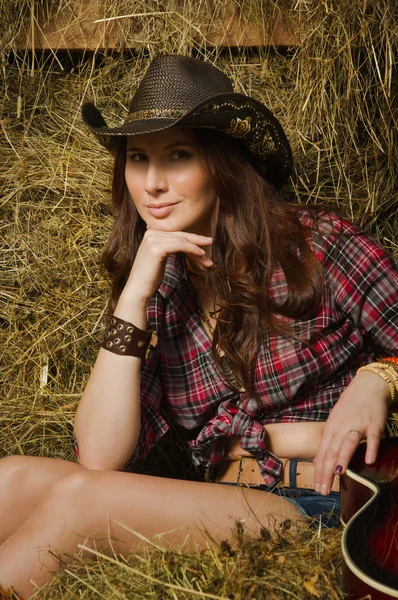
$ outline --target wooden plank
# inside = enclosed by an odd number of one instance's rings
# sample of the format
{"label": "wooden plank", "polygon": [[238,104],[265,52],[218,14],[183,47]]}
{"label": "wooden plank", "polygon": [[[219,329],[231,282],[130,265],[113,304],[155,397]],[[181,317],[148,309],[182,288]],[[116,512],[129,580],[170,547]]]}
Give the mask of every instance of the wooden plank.
{"label": "wooden plank", "polygon": [[294,28],[294,24],[287,18],[276,17],[270,20],[266,27],[259,26],[254,17],[248,19],[247,23],[244,25],[239,17],[237,5],[227,0],[225,10],[222,21],[210,25],[204,26],[204,35],[209,46],[223,45],[231,47],[274,46],[294,46],[299,44],[299,35]]}
{"label": "wooden plank", "polygon": [[[75,0],[50,19],[44,13],[32,14],[30,31],[18,38],[17,47],[21,49],[67,49],[72,50],[121,49],[118,32],[122,19],[101,19],[99,0]],[[175,11],[167,14],[166,18],[171,19],[179,26],[178,30],[189,30],[196,42],[205,47],[222,46],[237,47],[264,46],[290,46],[299,44],[299,37],[291,21],[277,17],[270,21],[266,30],[255,23],[254,17],[244,26],[239,18],[238,7],[229,0],[225,0],[225,6],[222,17],[218,23],[194,23],[190,29],[185,16]],[[137,32],[131,42],[122,47],[134,49],[146,41],[140,38],[140,32]],[[155,13],[148,11],[147,18],[162,18],[162,11]],[[122,18],[134,19],[134,15],[127,15]],[[32,3],[33,8],[37,3]]]}

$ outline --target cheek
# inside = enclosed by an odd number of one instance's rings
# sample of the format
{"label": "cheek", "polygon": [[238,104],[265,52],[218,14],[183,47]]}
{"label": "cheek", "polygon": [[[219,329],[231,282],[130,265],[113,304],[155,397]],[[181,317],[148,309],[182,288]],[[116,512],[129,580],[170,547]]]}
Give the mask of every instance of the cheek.
{"label": "cheek", "polygon": [[131,197],[134,199],[135,198],[139,198],[139,193],[142,188],[139,177],[135,175],[134,176],[130,173],[126,171],[125,174],[125,179],[126,185]]}
{"label": "cheek", "polygon": [[192,169],[192,170],[181,172],[175,175],[174,182],[175,188],[186,197],[196,198],[205,198],[211,196],[211,191],[207,176],[203,172],[201,169]]}
{"label": "cheek", "polygon": [[127,170],[126,168],[125,173],[125,180],[126,186],[130,193],[131,187],[131,179]]}

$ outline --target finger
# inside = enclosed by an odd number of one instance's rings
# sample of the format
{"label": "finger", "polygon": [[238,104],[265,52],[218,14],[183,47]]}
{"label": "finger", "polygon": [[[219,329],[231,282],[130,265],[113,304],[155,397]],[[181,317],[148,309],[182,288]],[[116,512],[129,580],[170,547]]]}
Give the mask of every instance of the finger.
{"label": "finger", "polygon": [[154,257],[158,257],[164,260],[169,255],[176,252],[181,252],[197,257],[204,257],[206,254],[206,250],[182,236],[151,236],[147,238],[146,244],[146,248]]}
{"label": "finger", "polygon": [[187,253],[185,254],[189,255],[189,256],[191,263],[193,263],[199,268],[204,271],[211,267],[214,264],[212,260],[206,255],[198,256]]}
{"label": "finger", "polygon": [[314,459],[314,489],[320,494],[320,490],[326,452],[328,448],[332,442],[333,438],[333,432],[326,427],[323,433],[321,441],[316,455]]}
{"label": "finger", "polygon": [[376,460],[378,452],[380,441],[380,437],[381,433],[378,429],[374,428],[369,430],[367,434],[367,446],[365,458],[365,464],[373,464]]}
{"label": "finger", "polygon": [[147,232],[148,235],[154,235],[157,237],[171,238],[176,236],[184,238],[188,241],[194,244],[205,245],[211,245],[213,242],[213,238],[209,236],[205,236],[189,232],[181,231],[166,232],[162,232],[158,230],[153,230],[148,229]]}
{"label": "finger", "polygon": [[191,243],[195,244],[199,246],[210,246],[213,242],[213,238],[209,236],[200,236],[196,234],[192,234],[187,232],[176,232],[176,234],[184,238]]}
{"label": "finger", "polygon": [[334,436],[331,442],[325,451],[323,456],[322,467],[322,472],[316,490],[323,495],[329,494],[331,489],[334,476],[336,463],[340,448],[342,443],[340,437]]}
{"label": "finger", "polygon": [[344,437],[341,448],[335,463],[334,470],[340,475],[344,473],[348,467],[352,457],[360,442],[362,438],[355,430],[347,432]]}

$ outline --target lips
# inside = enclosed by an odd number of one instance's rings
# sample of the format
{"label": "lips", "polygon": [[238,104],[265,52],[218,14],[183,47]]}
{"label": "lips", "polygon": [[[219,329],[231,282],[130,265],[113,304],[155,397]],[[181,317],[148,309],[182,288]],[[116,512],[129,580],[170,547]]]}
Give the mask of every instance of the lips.
{"label": "lips", "polygon": [[155,209],[173,205],[177,203],[164,202],[166,203],[153,203],[148,205],[148,208],[155,208]]}
{"label": "lips", "polygon": [[173,210],[177,203],[171,204],[173,203],[161,203],[157,204],[154,204],[148,205],[149,212],[154,216],[158,218],[161,218],[166,216]]}

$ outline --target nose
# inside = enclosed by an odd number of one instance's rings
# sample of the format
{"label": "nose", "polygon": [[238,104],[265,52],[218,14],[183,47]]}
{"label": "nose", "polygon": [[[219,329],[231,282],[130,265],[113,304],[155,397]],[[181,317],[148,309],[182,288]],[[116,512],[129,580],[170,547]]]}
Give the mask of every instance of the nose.
{"label": "nose", "polygon": [[145,191],[151,195],[155,194],[159,192],[166,192],[168,187],[166,174],[159,164],[155,162],[149,162],[148,164],[145,182]]}

